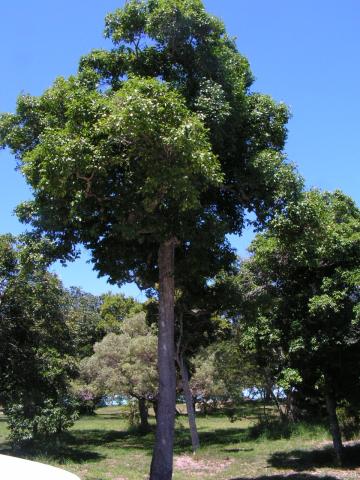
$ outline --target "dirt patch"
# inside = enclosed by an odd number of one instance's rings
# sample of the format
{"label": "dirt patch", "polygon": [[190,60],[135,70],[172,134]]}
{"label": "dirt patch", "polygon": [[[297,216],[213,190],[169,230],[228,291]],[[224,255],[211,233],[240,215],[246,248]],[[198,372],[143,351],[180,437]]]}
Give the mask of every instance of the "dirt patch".
{"label": "dirt patch", "polygon": [[343,480],[359,480],[360,478],[360,469],[355,469],[357,470],[338,471],[326,471],[327,475],[332,475],[336,478]]}
{"label": "dirt patch", "polygon": [[104,461],[105,464],[109,466],[116,466],[120,464],[121,463],[120,460],[114,459],[108,459]]}
{"label": "dirt patch", "polygon": [[175,470],[181,471],[185,471],[191,474],[196,477],[200,477],[204,474],[212,475],[216,475],[224,470],[229,467],[233,460],[227,459],[219,461],[215,461],[200,459],[187,455],[182,455],[174,458],[174,464]]}

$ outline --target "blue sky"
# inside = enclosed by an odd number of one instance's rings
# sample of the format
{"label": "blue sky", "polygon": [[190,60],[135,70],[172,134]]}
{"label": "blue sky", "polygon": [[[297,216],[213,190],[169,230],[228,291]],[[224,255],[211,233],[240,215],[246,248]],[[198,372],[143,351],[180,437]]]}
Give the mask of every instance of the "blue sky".
{"label": "blue sky", "polygon": [[[359,57],[360,35],[360,4],[358,0],[258,0],[205,0],[206,9],[224,20],[230,34],[237,37],[238,48],[249,60],[256,79],[253,89],[267,93],[289,105],[292,112],[286,149],[289,159],[297,164],[300,172],[305,177],[307,186],[331,190],[340,188],[360,205],[360,172],[359,151],[360,129],[360,66]],[[2,0],[0,8],[0,54],[2,71],[0,77],[0,111],[14,111],[17,94],[27,92],[36,95],[41,94],[58,75],[67,76],[76,72],[79,57],[93,48],[109,47],[110,43],[102,39],[103,21],[105,14],[122,5],[122,0],[14,0],[10,1]],[[24,229],[12,214],[13,209],[20,201],[29,198],[31,194],[20,174],[14,171],[15,162],[8,152],[0,151],[0,233],[9,232],[18,233]],[[64,269],[58,265],[54,268],[66,286],[77,285],[93,293],[119,290],[106,284],[106,279],[99,279],[86,262],[88,255],[84,254],[82,259]],[[246,231],[241,239],[231,238],[242,256],[251,238],[251,232]],[[124,286],[125,293],[138,296],[140,292],[133,286]]]}

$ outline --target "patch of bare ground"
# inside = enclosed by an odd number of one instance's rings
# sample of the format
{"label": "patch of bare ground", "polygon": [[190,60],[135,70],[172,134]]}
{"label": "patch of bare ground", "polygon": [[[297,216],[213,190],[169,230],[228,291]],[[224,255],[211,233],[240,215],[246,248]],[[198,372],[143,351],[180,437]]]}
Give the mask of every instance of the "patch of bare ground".
{"label": "patch of bare ground", "polygon": [[[326,475],[331,476],[340,480],[360,480],[360,469],[355,469],[357,470],[346,470],[342,471],[336,470],[326,470]],[[316,475],[320,476],[324,476],[324,472],[316,472]]]}
{"label": "patch of bare ground", "polygon": [[77,470],[76,472],[72,472],[77,474],[75,475],[77,475],[81,478],[85,477],[88,474],[89,470],[88,468],[83,468],[79,470]]}
{"label": "patch of bare ground", "polygon": [[189,455],[181,455],[174,458],[174,464],[175,470],[181,471],[185,471],[193,476],[201,478],[205,474],[209,476],[215,476],[229,467],[232,462],[233,461],[229,459],[218,461],[198,459]]}
{"label": "patch of bare ground", "polygon": [[109,466],[113,467],[119,465],[121,463],[120,460],[114,459],[106,459],[104,463]]}
{"label": "patch of bare ground", "polygon": [[[344,441],[342,442],[344,447],[360,447],[360,441],[358,440],[352,440],[350,441]],[[330,440],[325,440],[323,441],[314,443],[313,445],[319,447],[331,447],[333,446],[333,442]]]}

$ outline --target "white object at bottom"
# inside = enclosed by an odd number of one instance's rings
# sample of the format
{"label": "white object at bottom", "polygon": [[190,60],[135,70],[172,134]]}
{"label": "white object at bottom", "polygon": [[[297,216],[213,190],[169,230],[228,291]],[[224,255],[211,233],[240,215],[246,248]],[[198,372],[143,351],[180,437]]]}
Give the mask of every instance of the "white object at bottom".
{"label": "white object at bottom", "polygon": [[22,459],[5,455],[0,455],[0,470],[1,480],[81,480],[76,475],[61,469],[36,462]]}

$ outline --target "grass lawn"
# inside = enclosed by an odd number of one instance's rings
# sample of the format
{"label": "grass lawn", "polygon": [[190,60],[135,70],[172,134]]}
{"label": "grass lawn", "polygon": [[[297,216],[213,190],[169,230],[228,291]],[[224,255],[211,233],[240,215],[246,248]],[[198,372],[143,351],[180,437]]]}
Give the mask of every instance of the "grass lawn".
{"label": "grass lawn", "polygon": [[[179,416],[176,422],[176,432],[174,480],[202,479],[225,480],[311,480],[360,479],[360,443],[352,442],[346,446],[347,467],[342,469],[336,467],[333,460],[329,435],[324,427],[320,425],[308,426],[300,425],[291,432],[283,432],[282,439],[278,430],[270,430],[266,435],[255,428],[256,419],[254,407],[248,408],[244,407],[239,419],[232,423],[225,415],[215,414],[198,418],[198,425],[202,447],[195,457],[191,452],[186,416]],[[5,419],[0,417],[0,453],[12,454],[62,467],[77,474],[83,480],[133,480],[146,479],[148,474],[154,437],[153,432],[144,436],[128,431],[126,420],[121,416],[121,409],[114,407],[98,409],[96,416],[80,418],[70,431],[58,442],[20,452],[12,452],[6,442],[6,426]]]}

